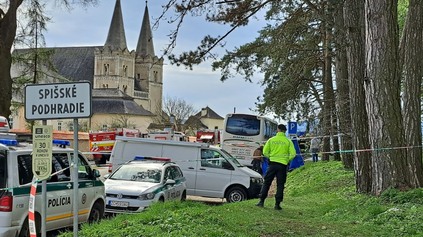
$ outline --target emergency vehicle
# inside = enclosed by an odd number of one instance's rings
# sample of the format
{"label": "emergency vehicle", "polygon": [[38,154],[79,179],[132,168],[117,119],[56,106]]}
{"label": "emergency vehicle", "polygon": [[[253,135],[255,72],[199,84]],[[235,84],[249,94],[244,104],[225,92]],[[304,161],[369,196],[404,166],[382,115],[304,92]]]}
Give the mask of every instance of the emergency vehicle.
{"label": "emergency vehicle", "polygon": [[185,139],[185,134],[181,133],[183,132],[160,131],[156,131],[154,132],[150,132],[142,135],[143,138],[146,138],[158,140],[167,140],[180,141],[184,141]]}
{"label": "emergency vehicle", "polygon": [[[18,143],[14,134],[0,134],[0,237],[19,236],[30,236],[29,231],[28,216],[31,184],[33,179],[32,166],[32,152],[33,148],[31,144],[23,143]],[[66,227],[71,227],[73,223],[73,180],[71,167],[74,150],[66,147],[70,145],[69,141],[58,140],[54,140],[53,143],[59,146],[53,146],[52,153],[52,175],[47,180],[47,200],[45,200],[47,208],[46,219],[46,230],[49,231]],[[97,170],[93,170],[84,156],[78,153],[79,204],[78,202],[79,209],[78,214],[80,223],[85,222],[94,222],[103,217],[105,205],[104,183],[99,179],[100,174]],[[41,210],[42,204],[41,189],[41,185],[38,185],[35,197],[35,206],[34,210],[36,227],[37,234],[41,232]]]}
{"label": "emergency vehicle", "polygon": [[154,202],[162,202],[172,200],[179,200],[184,201],[187,195],[185,179],[181,170],[177,164],[171,162],[169,158],[155,157],[145,157],[137,156],[132,160],[122,165],[113,172],[110,176],[106,176],[105,186],[106,190],[106,213],[140,212],[150,205]]}
{"label": "emergency vehicle", "polygon": [[180,167],[186,180],[187,191],[187,195],[199,196],[217,198],[226,198],[227,202],[237,202],[258,197],[263,183],[263,179],[261,175],[253,170],[241,165],[238,161],[224,150],[219,147],[212,146],[207,143],[198,143],[167,140],[163,140],[139,138],[130,138],[117,136],[115,145],[112,151],[111,158],[112,170],[116,170],[119,165],[123,164],[133,159],[137,156],[152,157],[168,157]]}
{"label": "emergency vehicle", "polygon": [[115,141],[116,136],[135,137],[139,137],[140,133],[138,129],[134,129],[120,128],[115,131],[111,131],[103,132],[104,131],[96,132],[89,132],[89,148],[94,160],[97,165],[106,164],[110,157],[110,154],[113,148]]}

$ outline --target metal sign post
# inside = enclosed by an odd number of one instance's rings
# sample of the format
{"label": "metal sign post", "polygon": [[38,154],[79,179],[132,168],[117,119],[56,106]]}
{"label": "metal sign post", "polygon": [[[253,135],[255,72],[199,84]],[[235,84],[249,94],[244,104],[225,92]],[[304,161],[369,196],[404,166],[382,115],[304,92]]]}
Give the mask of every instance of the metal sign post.
{"label": "metal sign post", "polygon": [[42,181],[42,199],[43,199],[41,211],[41,236],[44,237],[46,236],[46,216],[47,210],[46,206],[47,194],[47,188],[46,179],[51,175],[52,171],[52,130],[53,130],[52,126],[46,125],[46,121],[43,121],[43,126],[33,126],[33,143],[32,164],[32,168],[34,176],[38,179]]}
{"label": "metal sign post", "polygon": [[[73,164],[74,171],[73,176],[73,192],[74,196],[73,198],[74,236],[77,236],[78,228],[78,143],[78,122],[77,118],[90,118],[92,114],[91,92],[92,92],[91,82],[85,81],[81,82],[65,83],[39,84],[33,84],[25,86],[25,119],[30,120],[69,119],[74,119],[74,153]],[[50,172],[47,177],[50,176],[52,167],[50,162],[50,165],[45,165],[44,168],[51,171]],[[47,196],[46,193],[43,197],[43,202],[47,202]],[[43,190],[46,190],[46,184],[43,180]],[[38,166],[41,168],[37,172],[43,172],[42,166]],[[46,209],[44,209],[44,216],[46,216]],[[37,171],[33,170],[34,174]],[[51,141],[49,144],[52,145]]]}
{"label": "metal sign post", "polygon": [[78,179],[78,149],[78,119],[74,119],[73,125],[74,127],[74,145],[73,166],[73,177],[74,175],[73,184],[73,214],[74,212],[73,219],[73,231],[74,237],[78,237],[78,217],[79,219],[78,210],[79,212],[78,203],[79,203],[78,196],[79,189],[78,188],[79,184]]}

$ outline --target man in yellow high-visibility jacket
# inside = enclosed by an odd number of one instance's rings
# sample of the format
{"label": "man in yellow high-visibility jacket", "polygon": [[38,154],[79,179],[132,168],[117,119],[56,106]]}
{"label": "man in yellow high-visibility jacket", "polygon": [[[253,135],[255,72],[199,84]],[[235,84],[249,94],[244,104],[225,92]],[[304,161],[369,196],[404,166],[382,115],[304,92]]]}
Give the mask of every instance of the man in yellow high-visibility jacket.
{"label": "man in yellow high-visibility jacket", "polygon": [[275,205],[274,209],[278,210],[282,210],[280,204],[283,200],[283,196],[284,188],[287,176],[287,166],[291,160],[295,158],[296,154],[296,150],[293,143],[290,139],[286,137],[285,133],[287,129],[285,125],[279,124],[276,136],[269,139],[266,143],[263,149],[263,155],[269,158],[270,163],[267,171],[264,177],[264,183],[260,195],[260,200],[255,206],[264,207],[264,202],[267,197],[269,189],[273,180],[276,176],[277,185],[277,189],[275,197]]}

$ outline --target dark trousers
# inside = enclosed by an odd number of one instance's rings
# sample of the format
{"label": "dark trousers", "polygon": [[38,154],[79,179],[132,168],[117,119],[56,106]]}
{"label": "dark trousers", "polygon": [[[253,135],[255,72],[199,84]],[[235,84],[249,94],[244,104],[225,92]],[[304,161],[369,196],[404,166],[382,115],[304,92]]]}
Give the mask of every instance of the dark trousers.
{"label": "dark trousers", "polygon": [[312,160],[313,162],[317,162],[318,160],[318,154],[317,153],[313,153],[312,156]]}
{"label": "dark trousers", "polygon": [[275,177],[276,177],[277,185],[277,189],[275,197],[276,203],[277,204],[281,203],[283,201],[283,197],[284,187],[286,182],[287,176],[287,165],[275,162],[270,162],[268,169],[264,177],[264,183],[261,190],[260,197],[261,201],[263,201],[267,198],[269,189]]}

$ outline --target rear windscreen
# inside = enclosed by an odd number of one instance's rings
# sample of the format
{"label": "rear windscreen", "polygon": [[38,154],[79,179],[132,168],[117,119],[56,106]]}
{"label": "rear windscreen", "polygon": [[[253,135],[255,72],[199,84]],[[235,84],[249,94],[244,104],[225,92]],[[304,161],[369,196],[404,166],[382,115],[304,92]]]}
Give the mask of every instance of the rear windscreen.
{"label": "rear windscreen", "polygon": [[6,188],[7,176],[7,166],[6,151],[4,150],[0,150],[0,188]]}

